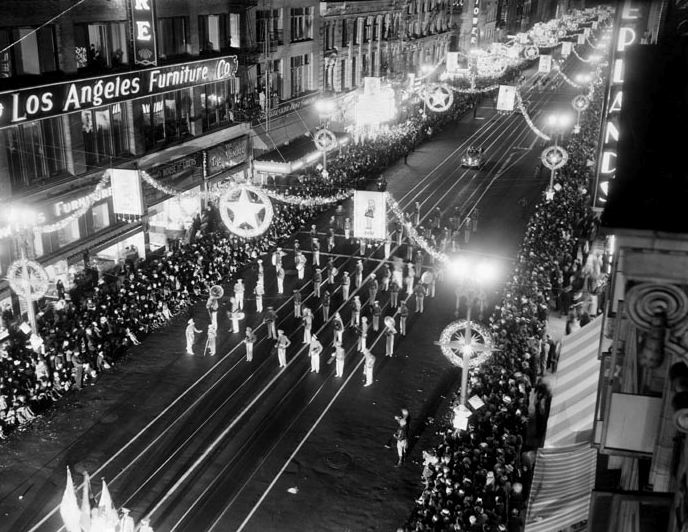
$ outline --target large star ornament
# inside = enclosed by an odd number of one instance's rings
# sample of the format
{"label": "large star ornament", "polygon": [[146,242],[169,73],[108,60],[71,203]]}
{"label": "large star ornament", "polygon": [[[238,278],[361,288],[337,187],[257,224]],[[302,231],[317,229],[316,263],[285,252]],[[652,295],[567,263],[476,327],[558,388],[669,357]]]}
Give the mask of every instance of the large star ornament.
{"label": "large star ornament", "polygon": [[427,105],[432,111],[439,112],[445,111],[450,107],[453,102],[453,94],[449,88],[443,85],[438,85],[427,91],[426,100]]}
{"label": "large star ornament", "polygon": [[[220,201],[220,211],[223,221],[230,231],[244,238],[250,238],[258,236],[266,231],[270,224],[274,215],[271,203],[267,195],[258,188],[247,185],[239,185],[229,189]],[[255,195],[259,201],[253,201],[249,192]],[[237,188],[240,189],[239,196],[234,200]]]}

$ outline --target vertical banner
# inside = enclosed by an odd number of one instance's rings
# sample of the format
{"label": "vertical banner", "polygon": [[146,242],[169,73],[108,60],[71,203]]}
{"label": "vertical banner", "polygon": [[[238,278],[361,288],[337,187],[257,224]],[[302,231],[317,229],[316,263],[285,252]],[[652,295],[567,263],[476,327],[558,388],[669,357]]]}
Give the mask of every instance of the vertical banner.
{"label": "vertical banner", "polygon": [[497,111],[513,111],[515,106],[516,90],[514,86],[504,85],[500,85],[499,90],[496,107]]}
{"label": "vertical banner", "polygon": [[387,235],[386,212],[386,194],[383,192],[364,191],[356,190],[354,194],[354,237],[367,239],[384,240]]}
{"label": "vertical banner", "polygon": [[577,39],[577,44],[580,45],[584,45],[585,43],[585,38],[584,34],[578,34]]}
{"label": "vertical banner", "polygon": [[447,72],[455,72],[459,70],[459,52],[447,52],[446,61],[446,68]]}
{"label": "vertical banner", "polygon": [[141,181],[138,170],[114,169],[109,169],[112,194],[113,209],[116,216],[131,216],[140,217],[144,213]]}
{"label": "vertical banner", "polygon": [[480,4],[480,0],[473,0],[473,6],[471,22],[471,29],[470,42],[472,47],[478,46],[479,42],[479,26]]}
{"label": "vertical banner", "polygon": [[552,55],[540,55],[539,60],[538,72],[543,73],[548,73],[551,71],[552,63]]}
{"label": "vertical banner", "polygon": [[135,65],[157,66],[157,55],[155,29],[154,0],[129,0],[131,8],[132,18],[134,54]]}
{"label": "vertical banner", "polygon": [[562,43],[561,52],[560,52],[562,57],[567,57],[571,54],[572,48],[573,43],[569,41],[563,41]]}

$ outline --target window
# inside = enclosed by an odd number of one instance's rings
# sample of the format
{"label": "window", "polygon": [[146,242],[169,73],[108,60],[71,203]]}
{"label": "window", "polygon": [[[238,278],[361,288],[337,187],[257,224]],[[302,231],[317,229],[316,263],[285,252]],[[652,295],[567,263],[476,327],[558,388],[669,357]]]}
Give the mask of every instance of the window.
{"label": "window", "polygon": [[313,11],[313,7],[304,7],[302,8],[293,8],[290,10],[291,14],[291,42],[293,42],[312,39]]}
{"label": "window", "polygon": [[96,67],[115,67],[129,62],[125,22],[112,22],[114,23],[80,24],[74,25],[75,37],[75,52],[77,68]]}
{"label": "window", "polygon": [[291,60],[291,97],[296,97],[310,90],[310,81],[311,77],[310,62],[310,54],[305,54],[307,55],[292,57]]}
{"label": "window", "polygon": [[158,40],[158,51],[161,58],[167,58],[177,56],[188,53],[189,38],[188,31],[188,23],[186,17],[168,17],[159,19]]}
{"label": "window", "polygon": [[238,91],[232,80],[228,80],[204,85],[198,88],[200,95],[201,108],[203,111],[203,130],[205,131],[222,125],[231,124],[234,120],[234,114],[232,108],[233,95]]}
{"label": "window", "polygon": [[199,44],[201,52],[219,51],[228,47],[229,43],[229,27],[227,14],[222,14],[218,15],[207,15],[199,16]]}
{"label": "window", "polygon": [[361,35],[362,33],[363,19],[361,18],[357,18],[354,23],[353,30],[353,43],[357,45],[358,44],[360,44]]}
{"label": "window", "polygon": [[140,115],[147,149],[163,144],[168,144],[182,139],[190,134],[191,108],[191,93],[189,88],[177,91],[170,92],[162,95],[139,99],[134,102],[136,113]]}
{"label": "window", "polygon": [[94,232],[97,232],[108,227],[110,224],[110,220],[109,205],[107,201],[105,201],[92,207],[93,229]]}
{"label": "window", "polygon": [[353,88],[357,86],[357,58],[358,57],[354,56],[351,59],[351,83],[352,84],[349,86]]}
{"label": "window", "polygon": [[335,30],[336,24],[333,22],[325,24],[325,50],[329,50],[335,47]]}
{"label": "window", "polygon": [[0,55],[0,78],[4,78],[25,75],[38,75],[42,73],[53,72],[58,69],[55,35],[53,26],[46,26],[36,31],[32,28],[0,29],[0,48],[4,48],[14,42],[22,40]]}
{"label": "window", "polygon": [[339,90],[343,90],[345,89],[346,79],[346,59],[345,61],[344,59],[340,61],[340,73],[339,86]]}
{"label": "window", "polygon": [[61,248],[79,240],[80,236],[79,223],[79,219],[75,219],[70,223],[66,226],[56,232],[57,245]]}
{"label": "window", "polygon": [[341,20],[342,26],[342,33],[341,46],[344,47],[348,46],[348,28],[349,22],[345,19]]}
{"label": "window", "polygon": [[276,9],[272,10],[258,10],[256,13],[256,27],[257,43],[264,43],[266,40],[266,28],[270,38],[270,42],[274,45],[283,43],[283,39],[282,30],[283,30],[281,16],[280,17],[281,10]]}
{"label": "window", "polygon": [[371,37],[371,19],[369,18],[365,18],[363,24],[363,43],[368,43]]}
{"label": "window", "polygon": [[14,190],[19,190],[33,185],[42,184],[51,177],[66,175],[67,169],[65,138],[61,116],[39,121],[35,121],[5,129],[0,132],[1,145],[6,149],[10,178]]}
{"label": "window", "polygon": [[101,165],[108,162],[113,158],[131,153],[129,147],[129,139],[127,133],[128,120],[126,114],[126,106],[119,103],[90,110],[81,111],[82,131],[86,163],[89,167]]}

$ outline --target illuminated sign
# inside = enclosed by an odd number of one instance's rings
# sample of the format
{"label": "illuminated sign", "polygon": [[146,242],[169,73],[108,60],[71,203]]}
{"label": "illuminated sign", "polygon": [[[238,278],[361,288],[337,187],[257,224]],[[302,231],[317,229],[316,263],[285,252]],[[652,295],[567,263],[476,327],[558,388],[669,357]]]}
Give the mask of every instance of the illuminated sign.
{"label": "illuminated sign", "polygon": [[602,209],[608,198],[610,184],[616,178],[616,169],[617,151],[619,136],[619,116],[623,101],[624,65],[626,52],[629,47],[639,42],[640,37],[637,31],[641,16],[639,2],[630,0],[625,0],[622,7],[617,15],[617,23],[615,27],[614,47],[612,51],[610,63],[611,72],[608,84],[608,92],[606,102],[606,113],[601,134],[601,152],[598,163],[597,176],[593,206]]}
{"label": "illuminated sign", "polygon": [[248,154],[248,136],[243,136],[207,150],[207,175],[210,176],[222,171],[233,167],[246,161]]}
{"label": "illuminated sign", "polygon": [[133,33],[134,57],[136,65],[153,66],[157,65],[157,58],[154,11],[154,0],[130,0],[133,23]]}
{"label": "illuminated sign", "polygon": [[480,4],[480,0],[474,0],[473,4],[472,19],[471,35],[470,40],[471,45],[477,46],[479,42],[479,22]]}
{"label": "illuminated sign", "polygon": [[0,93],[0,128],[18,124],[26,121],[43,119],[62,114],[111,104],[202,84],[229,79],[235,76],[238,66],[237,56],[227,56],[220,58],[191,62],[178,65],[134,71],[125,73],[60,83]]}

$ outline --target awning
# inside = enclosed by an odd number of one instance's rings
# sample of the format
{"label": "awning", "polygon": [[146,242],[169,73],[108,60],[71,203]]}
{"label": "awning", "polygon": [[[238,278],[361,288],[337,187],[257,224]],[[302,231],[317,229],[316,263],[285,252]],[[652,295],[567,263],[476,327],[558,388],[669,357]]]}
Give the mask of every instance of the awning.
{"label": "awning", "polygon": [[319,124],[319,117],[309,109],[303,109],[297,110],[280,117],[272,119],[268,123],[262,122],[254,127],[252,137],[254,149],[258,151],[271,151],[276,150],[286,144],[302,137],[316,128]]}
{"label": "awning", "polygon": [[590,447],[589,442],[577,445],[553,449],[539,449],[537,454],[526,519],[525,532],[557,532],[570,526],[588,519],[591,496],[594,488],[597,457],[597,450]]}
{"label": "awning", "polygon": [[544,448],[568,446],[582,442],[592,442],[592,436],[599,378],[599,369],[598,350],[600,343],[602,314],[579,330],[563,338],[560,358],[558,363],[552,391],[552,398]]}

